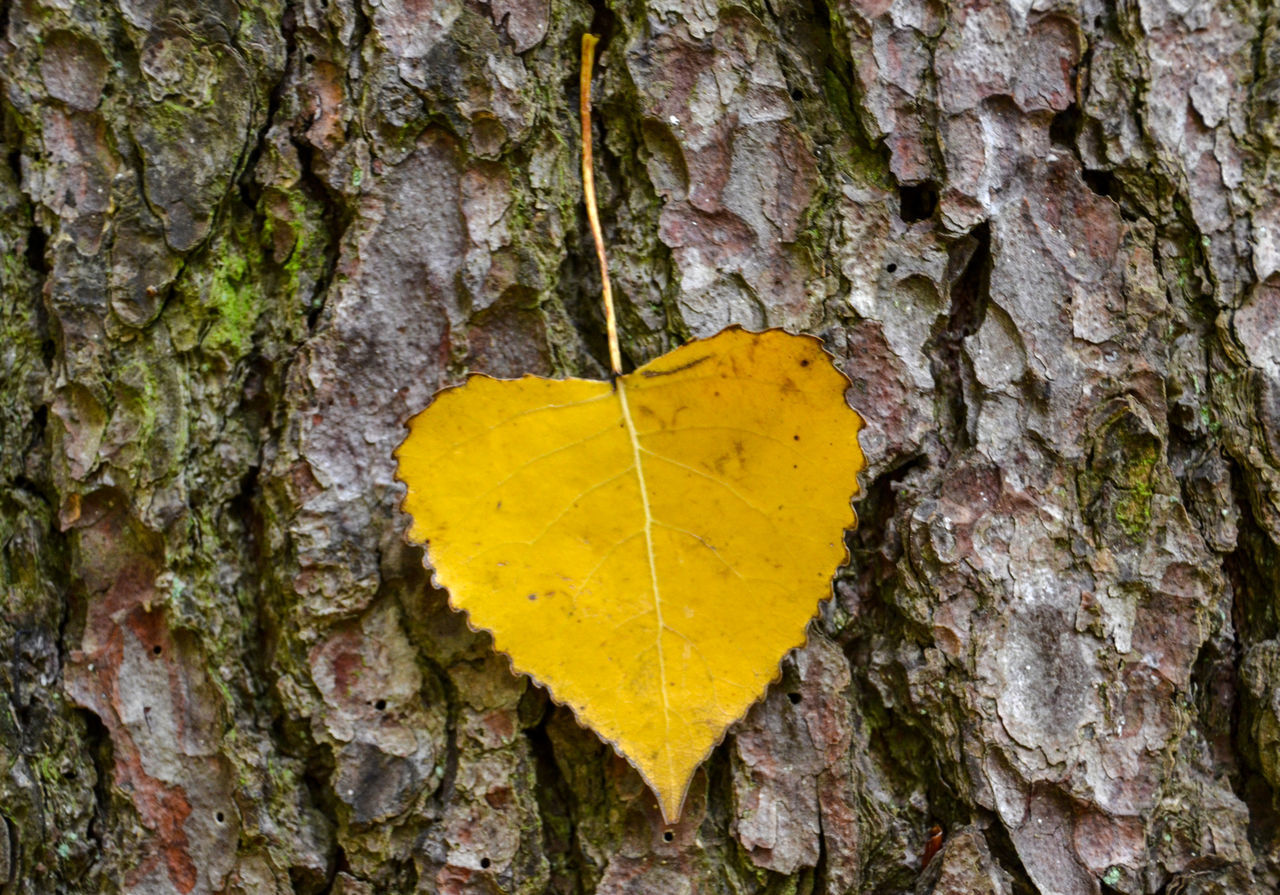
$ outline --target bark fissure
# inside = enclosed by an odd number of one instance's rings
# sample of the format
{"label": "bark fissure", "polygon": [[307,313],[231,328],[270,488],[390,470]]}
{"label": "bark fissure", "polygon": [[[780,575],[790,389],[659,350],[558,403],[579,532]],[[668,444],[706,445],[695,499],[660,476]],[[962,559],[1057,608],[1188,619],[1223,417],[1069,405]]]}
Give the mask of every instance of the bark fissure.
{"label": "bark fissure", "polygon": [[953,454],[961,454],[971,448],[972,440],[969,430],[968,401],[976,396],[974,379],[963,351],[964,340],[975,334],[985,318],[988,284],[991,263],[989,226],[984,222],[977,227],[966,240],[955,248],[952,259],[960,271],[951,285],[949,314],[942,329],[926,344],[926,352],[929,356],[939,408],[937,414],[944,440]]}

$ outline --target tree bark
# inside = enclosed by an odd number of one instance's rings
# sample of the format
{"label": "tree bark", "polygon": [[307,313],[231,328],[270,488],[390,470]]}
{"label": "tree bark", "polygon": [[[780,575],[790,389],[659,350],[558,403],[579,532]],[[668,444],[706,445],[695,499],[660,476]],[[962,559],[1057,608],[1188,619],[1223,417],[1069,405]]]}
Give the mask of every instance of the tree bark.
{"label": "tree bark", "polygon": [[[848,893],[1229,893],[1270,891],[1280,880],[1280,13],[1267,0],[770,0],[575,4],[556,0],[114,0],[6,0],[0,8],[3,55],[0,309],[0,893]],[[628,364],[734,323],[820,334],[850,379],[869,460],[850,563],[782,676],[698,773],[681,823],[668,830],[636,772],[507,666],[430,585],[420,549],[406,545],[392,458],[405,419],[467,373],[604,376],[607,362],[593,253],[580,198],[575,92],[580,34],[605,34],[596,86],[597,175]],[[933,825],[942,827],[939,856],[922,868]]]}

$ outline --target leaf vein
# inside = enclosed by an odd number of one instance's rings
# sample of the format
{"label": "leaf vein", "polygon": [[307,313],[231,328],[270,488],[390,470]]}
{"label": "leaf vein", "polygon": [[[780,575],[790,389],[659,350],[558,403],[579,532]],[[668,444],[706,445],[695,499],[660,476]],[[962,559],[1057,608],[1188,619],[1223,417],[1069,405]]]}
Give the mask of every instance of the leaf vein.
{"label": "leaf vein", "polygon": [[730,484],[708,473],[667,456],[640,446],[639,450],[657,459],[692,473],[708,480],[720,486],[745,505],[761,516],[777,531],[777,527],[768,513],[761,509]]}
{"label": "leaf vein", "polygon": [[[658,625],[656,641],[664,719],[665,742],[671,742],[670,727],[671,710],[665,659],[662,643],[663,615],[652,533],[653,517],[650,508],[641,454],[645,450],[640,444],[629,406],[625,381],[618,380],[617,390],[633,452],[633,468],[636,474],[644,517],[644,528],[655,613]],[[669,779],[676,779],[671,751],[668,747],[664,751]]]}
{"label": "leaf vein", "polygon": [[615,430],[616,426],[612,424],[591,435],[574,442],[546,452],[530,459],[516,468],[506,477],[477,496],[476,501],[477,503],[501,488],[527,468],[543,460],[572,449],[580,447]]}
{"label": "leaf vein", "polygon": [[464,560],[464,564],[469,565],[478,558],[501,547],[518,545],[527,546],[534,546],[551,531],[554,526],[564,519],[581,499],[620,478],[630,472],[633,467],[629,466],[618,473],[599,482],[575,496],[572,502],[554,518],[532,539],[528,541],[509,541],[493,545]]}

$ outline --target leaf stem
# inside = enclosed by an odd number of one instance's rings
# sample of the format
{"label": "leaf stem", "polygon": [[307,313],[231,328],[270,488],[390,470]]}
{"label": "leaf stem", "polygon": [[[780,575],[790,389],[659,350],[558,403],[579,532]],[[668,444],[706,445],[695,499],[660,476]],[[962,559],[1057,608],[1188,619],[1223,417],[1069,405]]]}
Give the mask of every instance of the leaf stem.
{"label": "leaf stem", "polygon": [[582,39],[580,86],[580,106],[582,150],[582,171],[585,203],[600,269],[611,369],[613,376],[621,375],[621,362],[616,320],[603,237],[598,214],[594,181],[591,118],[591,76],[598,36],[586,32]]}

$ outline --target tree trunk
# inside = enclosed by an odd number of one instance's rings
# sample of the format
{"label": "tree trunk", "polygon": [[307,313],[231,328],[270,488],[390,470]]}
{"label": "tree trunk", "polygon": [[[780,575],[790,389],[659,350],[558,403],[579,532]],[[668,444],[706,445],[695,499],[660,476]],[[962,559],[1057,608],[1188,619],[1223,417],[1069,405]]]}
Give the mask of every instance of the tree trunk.
{"label": "tree trunk", "polygon": [[[548,0],[9,0],[3,3],[0,354],[0,893],[848,893],[1242,893],[1280,885],[1280,19],[1268,0],[850,0],[577,4]],[[607,365],[597,279],[577,171],[577,39],[589,27],[606,35],[596,82],[597,177],[629,364],[734,323],[819,334],[849,377],[869,459],[852,554],[803,649],[696,776],[682,822],[668,830],[637,773],[509,667],[431,585],[418,548],[406,545],[392,458],[405,419],[466,373],[603,376]]]}

